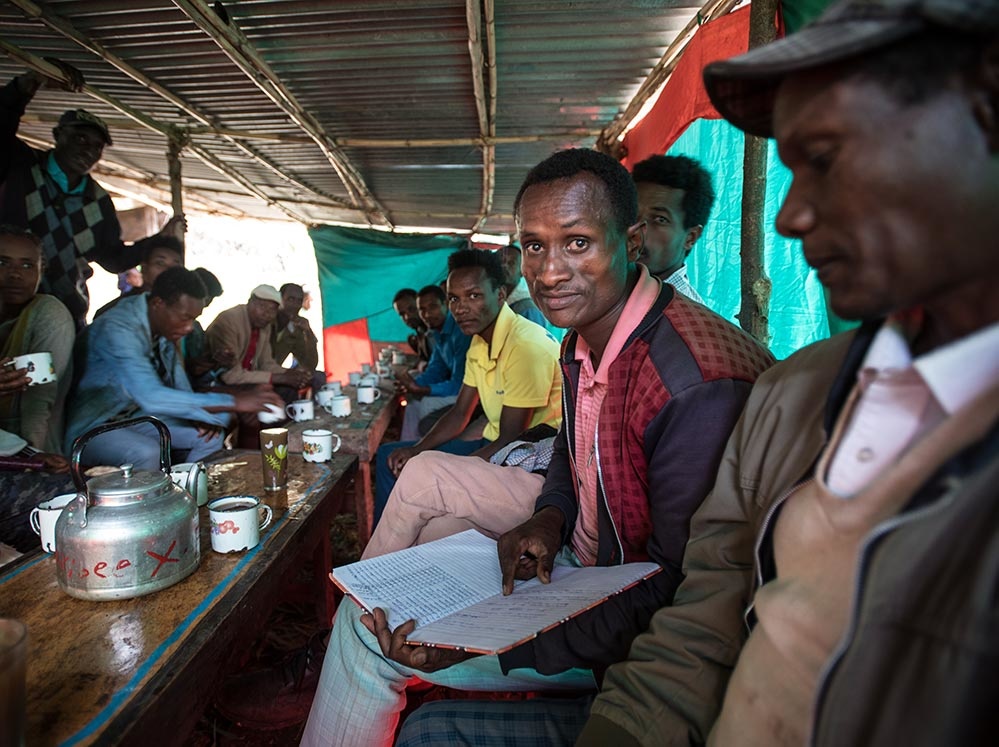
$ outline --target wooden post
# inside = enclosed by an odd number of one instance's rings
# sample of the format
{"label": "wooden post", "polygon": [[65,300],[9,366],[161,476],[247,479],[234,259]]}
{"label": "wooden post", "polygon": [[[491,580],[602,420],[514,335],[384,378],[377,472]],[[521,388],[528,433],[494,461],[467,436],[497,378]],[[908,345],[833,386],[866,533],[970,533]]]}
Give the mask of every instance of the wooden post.
{"label": "wooden post", "polygon": [[[179,132],[169,137],[167,155],[172,211],[174,217],[183,215],[182,170],[180,155],[185,139]],[[183,244],[185,238],[185,233],[181,232],[180,239]]]}
{"label": "wooden post", "polygon": [[[772,284],[764,270],[764,211],[766,191],[767,151],[767,139],[745,135],[741,233],[741,306],[737,317],[742,328],[764,345],[769,345],[768,315]],[[754,0],[750,12],[749,49],[771,42],[776,38],[776,24],[777,0]]]}

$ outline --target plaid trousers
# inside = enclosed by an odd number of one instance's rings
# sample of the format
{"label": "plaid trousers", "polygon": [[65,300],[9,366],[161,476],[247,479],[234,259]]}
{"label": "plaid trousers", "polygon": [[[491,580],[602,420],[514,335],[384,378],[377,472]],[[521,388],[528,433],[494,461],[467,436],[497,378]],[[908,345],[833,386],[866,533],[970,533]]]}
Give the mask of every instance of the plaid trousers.
{"label": "plaid trousers", "polygon": [[484,700],[436,701],[423,705],[405,720],[394,747],[551,747],[574,744],[585,725],[594,696],[581,698],[538,698],[520,701],[488,701]]}
{"label": "plaid trousers", "polygon": [[480,656],[430,674],[410,669],[385,658],[376,639],[360,622],[361,610],[355,603],[344,600],[337,612],[318,687],[301,744],[307,747],[335,745],[346,747],[379,747],[392,744],[399,716],[406,703],[405,687],[420,680],[461,690],[476,691],[523,691],[596,690],[596,684],[591,669],[574,669],[549,677],[530,669],[517,669],[504,676],[496,656]]}

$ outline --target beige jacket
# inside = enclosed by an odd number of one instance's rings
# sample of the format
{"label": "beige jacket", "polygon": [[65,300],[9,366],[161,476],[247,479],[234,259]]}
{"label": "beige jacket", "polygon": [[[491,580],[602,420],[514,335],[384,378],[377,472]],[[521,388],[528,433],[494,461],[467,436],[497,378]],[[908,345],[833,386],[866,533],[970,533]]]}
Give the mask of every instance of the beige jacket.
{"label": "beige jacket", "polygon": [[[846,633],[820,680],[816,697],[816,728],[809,743],[823,745],[888,744],[986,744],[991,714],[999,661],[995,588],[999,588],[999,518],[994,486],[999,482],[999,429],[993,420],[990,433],[947,465],[950,472],[933,477],[918,490],[915,503],[871,531],[862,547],[852,613]],[[768,371],[758,381],[726,449],[714,489],[693,518],[684,564],[685,576],[672,605],[654,615],[649,631],[636,639],[627,660],[609,669],[579,745],[684,745],[704,743],[720,709],[727,682],[748,632],[744,617],[757,585],[771,577],[770,543],[759,535],[779,503],[802,478],[809,475],[826,442],[826,411],[832,389],[842,395],[874,331],[864,328],[808,347]],[[832,411],[842,405],[835,396]]]}
{"label": "beige jacket", "polygon": [[232,350],[236,355],[236,364],[222,375],[223,382],[228,385],[269,383],[273,373],[278,373],[284,370],[274,359],[271,348],[271,324],[261,329],[252,363],[252,370],[244,370],[241,364],[249,345],[251,329],[245,303],[221,312],[206,330],[206,338],[209,352],[213,354],[224,349]]}

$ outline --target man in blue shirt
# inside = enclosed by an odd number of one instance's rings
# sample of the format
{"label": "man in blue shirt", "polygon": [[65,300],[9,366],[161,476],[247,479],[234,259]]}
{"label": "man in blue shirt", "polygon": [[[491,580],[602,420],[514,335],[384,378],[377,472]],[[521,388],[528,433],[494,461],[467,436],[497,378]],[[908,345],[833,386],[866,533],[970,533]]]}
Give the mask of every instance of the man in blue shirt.
{"label": "man in blue shirt", "polygon": [[466,355],[472,338],[461,331],[446,308],[446,295],[439,285],[428,285],[420,290],[417,296],[417,305],[419,316],[427,328],[434,345],[430,360],[425,370],[415,376],[403,371],[398,376],[398,386],[406,395],[407,403],[401,433],[401,441],[417,441],[437,419],[433,417],[424,427],[420,427],[421,421],[433,414],[442,415],[455,402],[463,381]]}
{"label": "man in blue shirt", "polygon": [[[190,332],[204,305],[206,290],[196,272],[176,266],[160,274],[149,293],[122,299],[116,306],[98,318],[77,341],[76,370],[79,378],[69,400],[66,439],[67,454],[76,438],[98,425],[150,414],[162,420],[170,430],[172,446],[182,461],[197,461],[222,448],[222,430],[229,422],[229,412],[251,413],[261,411],[266,404],[284,405],[268,383],[236,394],[193,393],[177,348],[178,341]],[[87,464],[133,464],[137,469],[159,468],[159,439],[157,431],[147,423],[106,433],[91,439],[82,459]]]}

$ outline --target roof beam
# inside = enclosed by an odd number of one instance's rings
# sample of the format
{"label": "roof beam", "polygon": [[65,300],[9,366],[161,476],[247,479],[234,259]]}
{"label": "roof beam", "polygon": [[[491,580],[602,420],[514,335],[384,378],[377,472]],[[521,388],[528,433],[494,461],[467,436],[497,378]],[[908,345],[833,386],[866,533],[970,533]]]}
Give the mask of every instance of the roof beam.
{"label": "roof beam", "polygon": [[744,0],[708,0],[675,38],[659,61],[652,69],[622,113],[602,131],[597,141],[597,149],[607,153],[615,154],[619,147],[619,140],[631,127],[633,122],[643,113],[644,107],[656,97],[670,77],[687,45],[700,25],[719,17],[725,15]]}
{"label": "roof beam", "polygon": [[[270,197],[245,177],[227,165],[205,149],[193,144],[187,144],[188,150],[207,165],[241,186],[248,192],[289,215],[294,220],[307,224],[312,222],[304,216],[285,207]],[[173,126],[159,121],[137,110],[112,96],[86,83],[81,91],[101,101],[149,129],[162,135],[168,140],[175,139],[182,136],[181,131]],[[68,83],[65,73],[58,67],[0,38],[0,49],[22,64],[52,79]]]}
{"label": "roof beam", "polygon": [[[336,142],[343,147],[374,148],[412,148],[461,147],[480,147],[484,144],[500,145],[555,141],[576,141],[601,135],[602,129],[578,129],[544,134],[487,137],[431,138],[336,138]],[[299,144],[313,142],[308,136],[258,132],[195,125],[184,128],[192,136],[230,135],[243,140],[257,139],[264,141]],[[104,117],[105,121],[112,130],[134,129],[144,129],[144,126],[128,119]],[[27,113],[22,117],[22,122],[35,122],[55,125],[58,121],[58,115]],[[341,198],[330,197],[313,189],[314,193],[339,204],[343,207],[357,209]]]}
{"label": "roof beam", "polygon": [[[491,210],[495,185],[495,145],[488,139],[495,136],[495,26],[492,0],[466,0],[466,19],[469,37],[468,45],[471,62],[473,89],[478,120],[480,145],[482,149],[483,165],[480,211],[472,230],[476,231],[484,224]],[[483,9],[485,13],[486,52],[483,54]],[[488,89],[486,78],[488,72],[489,76]],[[490,60],[487,64],[486,54]]]}
{"label": "roof beam", "polygon": [[217,44],[236,66],[297,125],[317,144],[338,175],[354,202],[360,205],[369,221],[392,225],[389,215],[371,192],[344,152],[324,130],[319,122],[298,100],[235,24],[225,22],[201,0],[173,0],[174,4]]}
{"label": "roof beam", "polygon": [[69,21],[48,9],[40,6],[32,0],[9,0],[28,17],[39,20],[51,29],[71,40],[105,60],[126,75],[172,104],[202,124],[209,127],[211,132],[232,144],[248,157],[270,170],[283,180],[300,189],[349,207],[354,207],[346,200],[320,191],[287,173],[276,164],[225,130],[214,117],[204,112],[109,50],[101,43],[75,28]]}

